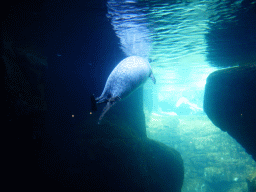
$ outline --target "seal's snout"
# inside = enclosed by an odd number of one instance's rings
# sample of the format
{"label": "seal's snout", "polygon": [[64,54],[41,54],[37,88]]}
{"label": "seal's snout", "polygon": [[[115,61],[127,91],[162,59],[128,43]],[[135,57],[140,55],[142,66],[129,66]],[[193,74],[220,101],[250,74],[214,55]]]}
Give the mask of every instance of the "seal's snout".
{"label": "seal's snout", "polygon": [[93,111],[97,111],[96,101],[94,95],[91,95],[91,110]]}

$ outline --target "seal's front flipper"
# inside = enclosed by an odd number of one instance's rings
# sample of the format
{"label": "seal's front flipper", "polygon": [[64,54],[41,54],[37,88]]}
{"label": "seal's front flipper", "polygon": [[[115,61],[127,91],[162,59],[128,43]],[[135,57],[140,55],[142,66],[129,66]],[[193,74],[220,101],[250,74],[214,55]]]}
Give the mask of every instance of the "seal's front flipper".
{"label": "seal's front flipper", "polygon": [[96,101],[94,95],[91,95],[91,110],[93,111],[97,111]]}
{"label": "seal's front flipper", "polygon": [[151,72],[150,76],[149,76],[152,80],[154,84],[156,84],[156,80],[152,72]]}
{"label": "seal's front flipper", "polygon": [[98,123],[99,125],[101,121],[104,116],[109,109],[121,99],[118,95],[117,97],[111,98],[108,100],[107,104],[104,108],[102,113],[99,119]]}

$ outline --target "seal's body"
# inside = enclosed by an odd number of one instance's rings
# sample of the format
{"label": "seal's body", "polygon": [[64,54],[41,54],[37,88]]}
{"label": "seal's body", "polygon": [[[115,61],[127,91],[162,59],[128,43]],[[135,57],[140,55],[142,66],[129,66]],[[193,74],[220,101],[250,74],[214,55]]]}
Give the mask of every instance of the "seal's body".
{"label": "seal's body", "polygon": [[[139,87],[146,82],[149,76],[155,84],[156,80],[153,74],[149,62],[144,59],[140,57],[136,56],[130,56],[119,63],[114,69],[111,73],[108,78],[101,96],[95,99],[97,105],[98,104],[107,102],[107,104],[103,110],[103,112],[100,117],[98,125],[102,119],[107,111],[118,101],[125,98],[129,95]],[[95,103],[92,98],[93,107],[95,107]]]}

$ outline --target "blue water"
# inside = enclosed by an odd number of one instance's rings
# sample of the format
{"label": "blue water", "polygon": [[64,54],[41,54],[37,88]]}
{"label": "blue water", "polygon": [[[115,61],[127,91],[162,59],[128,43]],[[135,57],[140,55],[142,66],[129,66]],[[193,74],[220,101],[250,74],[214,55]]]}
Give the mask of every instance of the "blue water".
{"label": "blue water", "polygon": [[[162,142],[174,148],[181,153],[185,164],[185,178],[182,192],[193,191],[241,191],[247,190],[245,179],[255,168],[256,164],[240,145],[226,133],[223,132],[212,124],[203,111],[203,104],[204,88],[208,75],[215,70],[227,67],[241,65],[252,61],[256,43],[254,36],[250,39],[250,35],[255,35],[255,17],[244,22],[240,21],[247,18],[245,16],[255,2],[231,1],[197,1],[177,2],[163,1],[109,0],[107,16],[120,40],[120,47],[127,56],[137,55],[149,60],[157,81],[156,85],[149,81],[144,85],[144,110],[146,118],[147,133],[148,137]],[[247,48],[240,48],[245,44]],[[248,41],[244,36],[249,37]]]}

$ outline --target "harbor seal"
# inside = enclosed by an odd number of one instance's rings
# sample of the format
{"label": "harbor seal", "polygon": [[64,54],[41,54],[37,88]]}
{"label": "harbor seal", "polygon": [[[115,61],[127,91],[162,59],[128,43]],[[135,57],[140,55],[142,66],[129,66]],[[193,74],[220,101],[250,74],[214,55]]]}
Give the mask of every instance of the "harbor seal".
{"label": "harbor seal", "polygon": [[155,78],[152,72],[149,62],[142,58],[138,56],[130,56],[121,61],[113,70],[109,76],[107,80],[103,91],[100,97],[95,99],[93,95],[91,96],[92,110],[95,111],[97,110],[96,104],[107,103],[103,110],[102,114],[99,118],[98,125],[106,113],[110,108],[120,100],[125,98],[146,82],[149,76],[155,84],[156,82]]}

